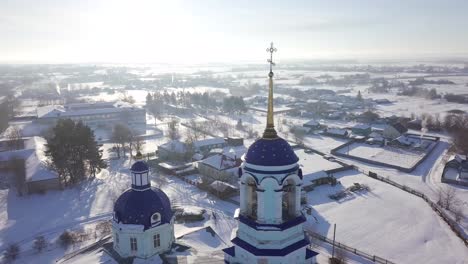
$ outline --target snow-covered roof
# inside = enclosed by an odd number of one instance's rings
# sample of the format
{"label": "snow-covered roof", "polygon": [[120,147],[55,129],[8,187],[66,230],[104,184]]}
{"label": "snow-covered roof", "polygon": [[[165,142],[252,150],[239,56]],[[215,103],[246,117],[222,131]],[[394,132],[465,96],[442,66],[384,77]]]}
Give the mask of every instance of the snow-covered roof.
{"label": "snow-covered roof", "polygon": [[223,154],[233,159],[239,159],[247,152],[247,148],[243,145],[241,146],[237,146],[233,147],[229,146],[224,148],[223,150]]}
{"label": "snow-covered roof", "polygon": [[192,159],[198,161],[202,159],[203,159],[203,155],[200,153],[195,153],[192,157]]}
{"label": "snow-covered roof", "polygon": [[200,147],[212,145],[219,144],[225,144],[225,139],[223,138],[219,138],[219,137],[217,138],[212,138],[196,141],[193,143],[196,148],[200,148]]}
{"label": "snow-covered roof", "polygon": [[316,126],[320,125],[320,123],[314,120],[311,120],[302,125],[305,126]]}
{"label": "snow-covered roof", "polygon": [[356,124],[353,128],[353,129],[357,129],[366,130],[371,128],[369,125],[365,124]]}
{"label": "snow-covered roof", "polygon": [[172,152],[181,153],[185,153],[186,151],[186,147],[185,143],[182,142],[177,140],[172,140],[168,142],[158,146],[161,148]]}
{"label": "snow-covered roof", "polygon": [[336,128],[328,128],[326,131],[327,133],[336,135],[340,135],[344,136],[347,135],[347,130]]}
{"label": "snow-covered roof", "polygon": [[102,114],[113,113],[131,110],[138,110],[142,109],[131,104],[124,102],[119,101],[117,102],[103,102],[93,103],[71,104],[63,106],[59,105],[55,105],[39,107],[37,109],[37,118],[47,118],[66,117],[81,116],[98,114]]}
{"label": "snow-covered roof", "polygon": [[232,185],[225,182],[219,181],[217,180],[210,184],[210,187],[217,191],[222,192],[226,191],[229,187],[230,188],[235,190],[238,189],[237,187]]}
{"label": "snow-covered roof", "polygon": [[382,138],[383,140],[383,138],[382,134],[379,133],[375,131],[371,133],[371,135],[370,133],[368,137],[371,138],[378,138],[376,139]]}
{"label": "snow-covered roof", "polygon": [[0,160],[4,160],[19,159],[24,160],[25,170],[25,179],[27,182],[31,182],[52,179],[58,177],[57,173],[51,170],[47,166],[47,162],[48,158],[45,156],[46,144],[46,140],[41,137],[33,137],[25,139],[24,148],[19,150],[14,150],[10,151],[0,152]]}
{"label": "snow-covered roof", "polygon": [[310,181],[321,177],[325,177],[326,175],[325,171],[328,170],[339,168],[342,166],[335,162],[330,161],[317,154],[313,153],[306,153],[303,149],[295,150],[295,153],[299,159],[298,163],[302,169],[304,180],[304,184],[307,185]]}
{"label": "snow-covered roof", "polygon": [[225,170],[233,168],[235,168],[237,164],[235,160],[223,154],[218,154],[211,156],[199,162],[214,168],[218,170]]}

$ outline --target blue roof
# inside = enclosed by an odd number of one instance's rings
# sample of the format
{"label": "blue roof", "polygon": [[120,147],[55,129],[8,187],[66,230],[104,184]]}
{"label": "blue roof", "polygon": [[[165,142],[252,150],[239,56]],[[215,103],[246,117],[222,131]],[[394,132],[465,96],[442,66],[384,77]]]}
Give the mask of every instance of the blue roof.
{"label": "blue roof", "polygon": [[223,253],[224,252],[229,255],[234,257],[235,255],[235,247],[233,246],[226,248],[223,249]]}
{"label": "blue roof", "polygon": [[270,249],[258,248],[241,239],[237,237],[235,237],[232,241],[232,243],[242,248],[247,251],[256,256],[285,256],[301,248],[306,247],[310,244],[306,236],[304,239],[303,239],[281,249]]}
{"label": "blue roof", "polygon": [[[262,224],[252,220],[242,214],[239,215],[239,220],[240,222],[249,226],[254,229],[259,230],[261,230],[265,228],[276,228],[280,230],[285,230],[303,223],[307,221],[306,220],[305,216],[301,214],[301,215],[288,221],[284,222],[280,224]],[[273,230],[271,231],[275,231],[277,230]]]}
{"label": "blue roof", "polygon": [[144,191],[138,191],[131,189],[124,192],[116,201],[114,207],[115,216],[117,221],[124,224],[129,224],[144,225],[145,230],[151,227],[151,216],[155,213],[160,213],[161,217],[161,224],[168,223],[170,222],[173,216],[170,201],[166,194],[162,191],[156,188],[152,188]]}
{"label": "blue roof", "polygon": [[306,259],[309,259],[318,255],[318,253],[309,249],[310,248],[306,248]]}
{"label": "blue roof", "polygon": [[132,165],[131,170],[134,173],[140,173],[147,172],[149,169],[146,163],[145,162],[141,160],[136,162]]}
{"label": "blue roof", "polygon": [[279,137],[274,139],[267,139],[261,138],[254,142],[249,148],[245,157],[245,161],[250,164],[262,166],[279,166],[290,165],[298,162],[298,158],[291,147],[287,141]]}

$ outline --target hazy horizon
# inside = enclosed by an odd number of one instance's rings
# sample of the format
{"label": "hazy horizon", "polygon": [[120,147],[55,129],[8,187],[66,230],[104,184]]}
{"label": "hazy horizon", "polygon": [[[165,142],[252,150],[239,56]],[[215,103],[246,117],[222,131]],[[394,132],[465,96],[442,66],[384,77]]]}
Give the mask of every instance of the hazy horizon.
{"label": "hazy horizon", "polygon": [[155,1],[147,0],[125,1],[100,0],[96,1],[19,0],[15,1],[1,1],[0,6],[0,34],[4,36],[0,46],[0,63],[176,63],[264,62],[266,55],[265,50],[270,41],[274,41],[279,50],[276,60],[402,60],[453,59],[462,60],[468,58],[468,35],[463,33],[463,29],[468,27],[468,19],[464,13],[468,8],[468,2],[459,0],[445,1],[389,1],[353,0],[349,1],[325,0],[309,1],[301,0],[284,2],[276,1],[238,1],[234,3],[227,1]]}

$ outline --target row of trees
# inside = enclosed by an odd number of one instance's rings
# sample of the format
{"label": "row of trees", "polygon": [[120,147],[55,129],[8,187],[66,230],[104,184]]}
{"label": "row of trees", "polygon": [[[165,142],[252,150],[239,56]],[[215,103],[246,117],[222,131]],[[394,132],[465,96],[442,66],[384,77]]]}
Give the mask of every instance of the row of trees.
{"label": "row of trees", "polygon": [[142,139],[135,134],[129,127],[123,124],[116,124],[113,129],[111,139],[114,144],[114,148],[117,153],[119,160],[122,154],[124,157],[128,148],[132,157],[134,152],[136,153],[141,152],[143,147],[143,143]]}
{"label": "row of trees", "polygon": [[442,97],[441,95],[436,92],[438,91],[434,88],[431,89],[423,88],[415,86],[411,86],[409,87],[405,87],[401,88],[398,94],[398,95],[407,96],[416,96],[421,97],[432,100],[434,99],[438,99]]}
{"label": "row of trees", "polygon": [[200,93],[180,92],[176,93],[174,92],[170,93],[166,91],[164,92],[148,93],[146,97],[146,105],[149,112],[156,116],[158,116],[165,112],[166,105],[170,105],[188,107],[198,106],[207,109],[217,109],[217,102],[214,96],[206,92],[204,93]]}
{"label": "row of trees", "polygon": [[55,127],[53,127],[51,136],[47,138],[47,149],[44,153],[51,159],[51,167],[58,173],[61,183],[65,186],[77,183],[84,179],[89,175],[95,176],[96,173],[107,166],[102,157],[102,150],[100,150],[92,130],[81,122],[75,122],[69,119],[58,121]]}
{"label": "row of trees", "polygon": [[2,133],[7,127],[8,129],[8,123],[9,119],[13,117],[14,113],[16,107],[18,102],[17,101],[13,95],[9,95],[1,101],[1,97],[0,100],[0,133]]}
{"label": "row of trees", "polygon": [[[168,105],[185,107],[188,108],[192,108],[197,107],[203,109],[208,109],[217,110],[220,106],[226,112],[230,113],[239,112],[246,112],[246,107],[242,96],[233,96],[225,97],[225,93],[198,93],[182,92],[174,93],[176,92],[169,93],[166,91],[161,93],[148,93],[146,97],[146,107],[151,114],[155,116],[159,116],[167,111]],[[218,99],[223,98],[223,104],[218,103]]]}
{"label": "row of trees", "polygon": [[243,97],[239,96],[240,97],[233,96],[228,97],[224,98],[223,103],[223,110],[228,113],[240,113],[245,112],[248,110],[247,109],[244,102]]}

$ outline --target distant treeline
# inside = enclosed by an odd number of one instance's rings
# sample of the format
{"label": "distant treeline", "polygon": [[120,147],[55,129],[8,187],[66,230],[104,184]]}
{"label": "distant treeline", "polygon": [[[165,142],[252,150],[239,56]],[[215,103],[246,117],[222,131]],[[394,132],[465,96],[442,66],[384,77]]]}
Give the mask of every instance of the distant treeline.
{"label": "distant treeline", "polygon": [[149,112],[154,115],[157,116],[170,111],[170,109],[178,108],[182,111],[184,110],[181,108],[188,109],[219,110],[220,108],[226,112],[230,113],[237,112],[245,112],[246,108],[243,97],[231,96],[226,96],[226,94],[219,92],[210,93],[206,92],[202,93],[180,92],[174,92],[170,93],[166,91],[164,92],[148,93],[146,97],[146,106]]}

